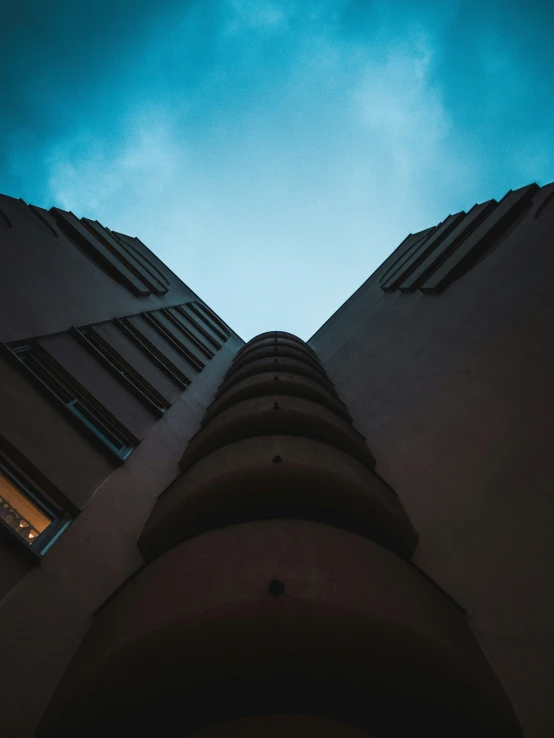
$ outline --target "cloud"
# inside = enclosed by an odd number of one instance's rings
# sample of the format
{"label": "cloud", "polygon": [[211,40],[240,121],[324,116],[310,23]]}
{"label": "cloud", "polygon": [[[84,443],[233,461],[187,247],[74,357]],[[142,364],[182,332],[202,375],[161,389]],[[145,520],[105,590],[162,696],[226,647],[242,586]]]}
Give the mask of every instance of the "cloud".
{"label": "cloud", "polygon": [[134,3],[132,13],[124,0],[82,6],[63,0],[28,10],[29,23],[10,12],[11,33],[5,47],[17,74],[4,77],[5,112],[0,120],[4,162],[0,190],[47,207],[55,204],[141,237],[245,337],[276,326],[309,336],[409,232],[429,226],[455,211],[531,181],[553,178],[553,94],[551,27],[540,21],[554,14],[531,1],[532,12],[525,14],[523,4],[492,2],[478,8],[465,0],[451,3],[372,0],[197,0]]}
{"label": "cloud", "polygon": [[429,172],[444,167],[444,156],[448,154],[448,137],[452,129],[452,123],[443,103],[440,87],[429,78],[433,62],[432,42],[422,33],[401,46],[396,44],[386,52],[384,58],[376,58],[364,69],[363,78],[354,97],[359,114],[370,136],[377,136],[386,153],[387,164],[393,177],[405,188],[410,189],[422,184],[421,180],[429,176]]}
{"label": "cloud", "polygon": [[57,145],[48,160],[49,179],[48,184],[51,195],[56,203],[63,208],[73,210],[83,216],[88,212],[95,216],[113,208],[115,202],[117,209],[133,206],[139,213],[146,199],[155,202],[176,188],[185,173],[186,154],[171,132],[168,124],[152,113],[132,122],[126,138],[110,144],[98,137],[84,133]]}

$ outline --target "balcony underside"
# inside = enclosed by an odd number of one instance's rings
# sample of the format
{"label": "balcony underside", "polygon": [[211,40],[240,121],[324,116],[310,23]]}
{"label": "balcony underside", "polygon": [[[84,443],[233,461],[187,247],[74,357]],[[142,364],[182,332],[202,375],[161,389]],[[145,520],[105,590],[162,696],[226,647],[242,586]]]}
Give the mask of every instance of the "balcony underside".
{"label": "balcony underside", "polygon": [[405,558],[412,556],[417,543],[417,536],[396,495],[378,476],[348,454],[320,441],[292,436],[269,435],[250,438],[225,445],[201,459],[175,481],[159,499],[138,541],[147,561],[176,544],[213,528],[254,520],[293,518],[322,522],[366,536],[381,543]]}
{"label": "balcony underside", "polygon": [[380,546],[360,536],[322,524],[295,520],[277,520],[246,523],[211,531],[174,548],[149,565],[111,599],[97,616],[42,722],[41,738],[57,736],[76,738],[118,735],[188,735],[209,725],[244,716],[299,713],[326,717],[354,725],[377,737],[424,736],[428,738],[506,738],[520,735],[511,707],[466,624],[463,613],[412,566]]}

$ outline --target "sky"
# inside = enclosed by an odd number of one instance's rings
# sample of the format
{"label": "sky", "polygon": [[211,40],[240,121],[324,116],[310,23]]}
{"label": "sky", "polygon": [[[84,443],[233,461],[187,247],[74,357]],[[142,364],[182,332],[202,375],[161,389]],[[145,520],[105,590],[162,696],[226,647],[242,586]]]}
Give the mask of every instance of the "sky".
{"label": "sky", "polygon": [[141,239],[246,340],[265,330],[286,330],[308,339],[410,233],[432,226],[451,214],[534,181],[542,185],[554,180],[554,3],[535,0],[239,0],[49,0],[2,0],[0,31],[0,192],[43,207],[58,206]]}

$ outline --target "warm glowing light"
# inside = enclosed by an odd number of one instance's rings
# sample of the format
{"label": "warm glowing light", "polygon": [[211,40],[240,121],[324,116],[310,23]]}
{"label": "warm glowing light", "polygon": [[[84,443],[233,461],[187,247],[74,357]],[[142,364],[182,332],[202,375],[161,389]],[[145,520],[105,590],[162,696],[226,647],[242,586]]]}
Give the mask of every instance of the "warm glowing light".
{"label": "warm glowing light", "polygon": [[48,516],[36,505],[6,476],[0,472],[0,518],[26,541],[31,542],[35,539],[52,523],[52,519]]}

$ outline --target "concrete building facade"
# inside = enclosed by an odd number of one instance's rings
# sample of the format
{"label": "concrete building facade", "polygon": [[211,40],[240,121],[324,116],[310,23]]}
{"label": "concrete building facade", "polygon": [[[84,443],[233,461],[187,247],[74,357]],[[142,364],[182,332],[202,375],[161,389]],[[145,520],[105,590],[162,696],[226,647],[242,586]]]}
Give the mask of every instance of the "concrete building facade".
{"label": "concrete building facade", "polygon": [[0,621],[3,630],[2,735],[27,737],[178,734],[210,738],[229,736],[478,736],[546,738],[554,733],[551,693],[554,682],[554,507],[550,453],[554,397],[552,367],[554,186],[530,186],[449,217],[437,226],[410,236],[308,342],[276,330],[246,343],[140,241],[55,208],[48,211],[0,196],[4,302],[0,317],[2,415],[0,421]]}

